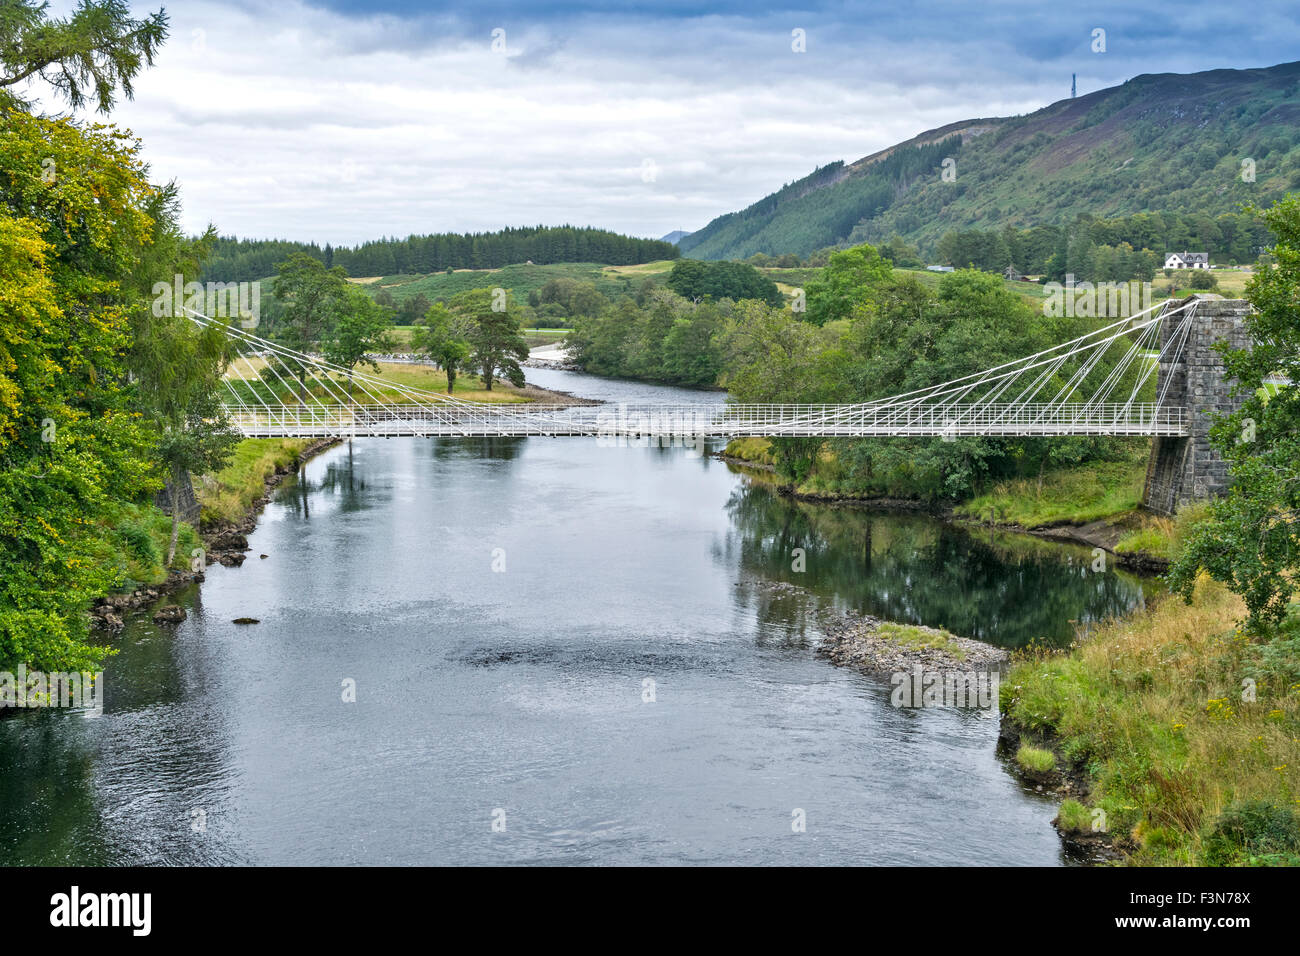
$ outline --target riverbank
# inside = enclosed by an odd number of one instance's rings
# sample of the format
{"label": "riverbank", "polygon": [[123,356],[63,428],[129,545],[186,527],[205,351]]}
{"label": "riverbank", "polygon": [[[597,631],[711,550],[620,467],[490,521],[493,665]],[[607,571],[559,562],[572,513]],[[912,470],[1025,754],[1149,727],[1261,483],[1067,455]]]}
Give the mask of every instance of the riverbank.
{"label": "riverbank", "polygon": [[[193,482],[202,513],[199,529],[183,523],[175,562],[164,578],[124,591],[101,596],[90,609],[92,627],[115,634],[125,627],[127,615],[151,610],[155,623],[175,624],[185,619],[185,611],[176,605],[158,604],[163,598],[205,580],[205,567],[216,562],[228,567],[242,565],[248,548],[246,536],[256,525],[258,516],[269,501],[272,490],[307,461],[340,442],[336,439],[247,439],[237,445],[232,461],[216,475],[198,477]],[[202,567],[195,568],[195,545],[201,544]],[[170,518],[163,517],[169,534]],[[165,536],[154,547],[165,546]]]}
{"label": "riverbank", "polygon": [[833,505],[928,513],[945,520],[1080,544],[1109,552],[1120,567],[1145,573],[1165,572],[1181,540],[1201,512],[1195,508],[1173,520],[1143,512],[1141,505],[1147,453],[1137,451],[1125,458],[1051,470],[1034,479],[1015,479],[997,483],[988,492],[963,502],[947,502],[883,496],[857,496],[820,488],[814,483],[795,484],[780,478],[766,438],[733,439],[716,458],[751,472],[755,478],[771,481],[782,495],[798,500]]}
{"label": "riverbank", "polygon": [[1068,796],[1054,822],[1066,843],[1092,855],[1145,865],[1300,865],[1300,685],[1295,652],[1300,643],[1300,621],[1295,614],[1279,632],[1250,637],[1235,626],[1245,613],[1241,600],[1220,585],[1202,578],[1190,606],[1171,598],[1136,616],[1105,624],[1064,652],[1021,655],[1002,685],[1003,746],[1024,774]]}

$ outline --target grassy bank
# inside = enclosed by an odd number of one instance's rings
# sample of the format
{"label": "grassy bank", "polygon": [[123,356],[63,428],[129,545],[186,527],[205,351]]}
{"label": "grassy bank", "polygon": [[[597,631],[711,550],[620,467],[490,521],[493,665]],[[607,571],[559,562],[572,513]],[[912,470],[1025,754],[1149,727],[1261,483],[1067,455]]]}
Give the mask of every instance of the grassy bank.
{"label": "grassy bank", "polygon": [[238,521],[264,492],[265,481],[279,469],[295,467],[301,453],[312,444],[312,439],[247,439],[237,444],[232,461],[217,474],[200,476],[194,480],[195,491],[202,509],[201,522],[205,525]]}
{"label": "grassy bank", "polygon": [[1201,580],[1191,607],[1169,598],[1152,611],[1105,626],[1070,651],[1040,655],[1016,662],[1002,688],[1002,712],[1025,734],[1022,745],[1051,747],[1061,762],[1081,772],[1092,787],[1085,801],[1067,800],[1060,818],[1061,827],[1090,833],[1095,819],[1130,851],[1131,862],[1157,865],[1300,864],[1300,616],[1295,612],[1282,631],[1253,639],[1234,626],[1245,611],[1239,599],[1217,583]]}
{"label": "grassy bank", "polygon": [[[123,504],[113,521],[111,537],[112,551],[99,557],[101,564],[116,569],[117,577],[110,589],[115,592],[130,592],[144,586],[156,586],[168,578],[166,558],[171,532],[171,518],[151,503]],[[179,530],[177,551],[171,568],[184,571],[189,568],[192,550],[202,545],[197,532],[190,525],[182,523]]]}
{"label": "grassy bank", "polygon": [[1045,472],[1042,478],[1025,478],[999,482],[987,493],[956,505],[953,512],[959,516],[987,520],[993,515],[996,522],[1034,529],[1064,522],[1079,524],[1121,516],[1133,511],[1141,505],[1148,454],[1143,449],[1122,460],[1093,462],[1081,466],[1061,468]]}
{"label": "grassy bank", "polygon": [[[992,514],[995,523],[1034,529],[1062,523],[1082,524],[1103,519],[1116,519],[1134,512],[1141,505],[1148,453],[1145,447],[1136,446],[1121,460],[1096,462],[1046,471],[1041,477],[1021,478],[998,482],[985,493],[954,505],[953,512],[958,517],[987,521]],[[761,438],[746,438],[730,441],[723,454],[739,460],[769,465],[775,462],[769,440]],[[798,493],[822,497],[835,497],[815,475],[794,490]],[[835,471],[829,450],[822,450],[822,462],[828,472]]]}

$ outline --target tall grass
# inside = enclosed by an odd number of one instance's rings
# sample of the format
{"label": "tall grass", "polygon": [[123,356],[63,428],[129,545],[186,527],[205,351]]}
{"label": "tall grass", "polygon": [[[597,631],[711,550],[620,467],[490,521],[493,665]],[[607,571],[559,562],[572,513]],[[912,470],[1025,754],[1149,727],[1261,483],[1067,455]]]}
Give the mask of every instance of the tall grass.
{"label": "tall grass", "polygon": [[237,445],[231,462],[216,474],[197,477],[194,482],[196,495],[201,506],[203,524],[208,525],[238,521],[263,493],[265,481],[280,468],[289,468],[295,465],[301,452],[312,443],[307,439],[268,438],[264,439],[246,439]]}
{"label": "tall grass", "polygon": [[[121,592],[159,584],[167,579],[169,570],[165,563],[171,530],[171,518],[151,503],[122,504],[111,520],[111,533],[106,540],[105,550],[97,556],[100,563],[114,569],[116,575],[110,590]],[[190,566],[191,552],[202,544],[194,527],[182,522],[179,529],[177,552],[170,569],[183,571]]]}
{"label": "tall grass", "polygon": [[[1146,614],[1109,624],[1072,650],[1017,662],[1002,688],[1004,711],[1023,728],[1054,738],[1063,757],[1088,772],[1094,784],[1088,803],[1105,811],[1109,832],[1133,841],[1135,862],[1153,864],[1204,864],[1207,839],[1234,863],[1261,862],[1259,845],[1243,838],[1234,855],[1215,834],[1223,830],[1224,813],[1240,815],[1240,807],[1253,801],[1294,813],[1300,802],[1300,608],[1280,633],[1252,639],[1234,625],[1244,614],[1243,602],[1220,585],[1202,577],[1190,606],[1170,597]],[[1271,827],[1287,815],[1264,815]]]}
{"label": "tall grass", "polygon": [[961,516],[986,520],[992,515],[997,522],[1016,524],[1026,528],[1034,528],[1066,522],[1079,524],[1118,516],[1137,509],[1142,502],[1147,456],[1136,452],[1123,460],[1093,462],[1083,465],[1047,471],[1041,479],[1026,477],[999,482],[991,490],[957,506],[954,512]]}

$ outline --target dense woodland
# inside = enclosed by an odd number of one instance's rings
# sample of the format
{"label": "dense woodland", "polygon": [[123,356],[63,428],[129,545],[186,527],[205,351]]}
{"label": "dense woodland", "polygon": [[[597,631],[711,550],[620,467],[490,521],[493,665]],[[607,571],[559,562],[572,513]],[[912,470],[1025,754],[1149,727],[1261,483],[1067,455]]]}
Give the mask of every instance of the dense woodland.
{"label": "dense woodland", "polygon": [[1164,264],[1166,251],[1209,251],[1212,264],[1253,264],[1275,241],[1265,221],[1251,212],[1226,213],[1215,217],[1199,213],[1165,214],[1157,212],[1105,219],[1081,216],[1068,226],[1042,225],[1022,230],[1009,225],[997,230],[948,231],[937,243],[936,258],[939,263],[957,267],[972,266],[989,271],[1001,271],[1010,266],[1023,275],[1038,275],[1061,282],[1067,273],[1086,281],[1150,280]]}
{"label": "dense woodland", "polygon": [[276,265],[297,251],[312,256],[329,268],[340,265],[351,276],[385,276],[428,273],[460,269],[490,269],[521,263],[595,262],[612,265],[629,265],[678,257],[677,246],[657,240],[634,238],[591,227],[539,227],[509,228],[489,233],[467,234],[436,234],[370,241],[354,248],[277,240],[257,240],[222,237],[216,240],[203,266],[203,278],[214,281],[253,281],[273,275]]}

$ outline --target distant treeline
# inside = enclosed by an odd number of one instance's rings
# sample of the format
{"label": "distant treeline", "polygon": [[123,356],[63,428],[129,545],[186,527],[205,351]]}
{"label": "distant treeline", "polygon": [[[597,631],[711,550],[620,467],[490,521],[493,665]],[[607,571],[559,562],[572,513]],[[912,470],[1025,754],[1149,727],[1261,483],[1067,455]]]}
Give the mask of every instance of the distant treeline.
{"label": "distant treeline", "polygon": [[1044,225],[1026,229],[976,230],[950,231],[941,238],[936,254],[940,262],[960,268],[970,266],[988,271],[1000,271],[1010,266],[1025,275],[1041,275],[1060,281],[1068,272],[1080,280],[1099,281],[1150,280],[1156,270],[1163,267],[1166,251],[1207,251],[1215,264],[1253,263],[1274,241],[1266,224],[1248,213],[1226,214],[1215,217],[1202,214],[1183,215],[1155,212],[1109,219],[1081,217],[1068,226]]}
{"label": "distant treeline", "polygon": [[658,240],[636,238],[588,227],[539,227],[509,228],[489,233],[461,234],[446,233],[371,241],[354,248],[279,240],[253,240],[224,237],[217,240],[203,270],[203,279],[214,281],[249,281],[272,276],[276,265],[293,252],[302,252],[321,260],[327,267],[342,266],[350,276],[386,276],[402,274],[425,274],[453,269],[489,269],[530,261],[537,264],[569,262],[594,262],[612,265],[629,265],[679,257],[677,246]]}

